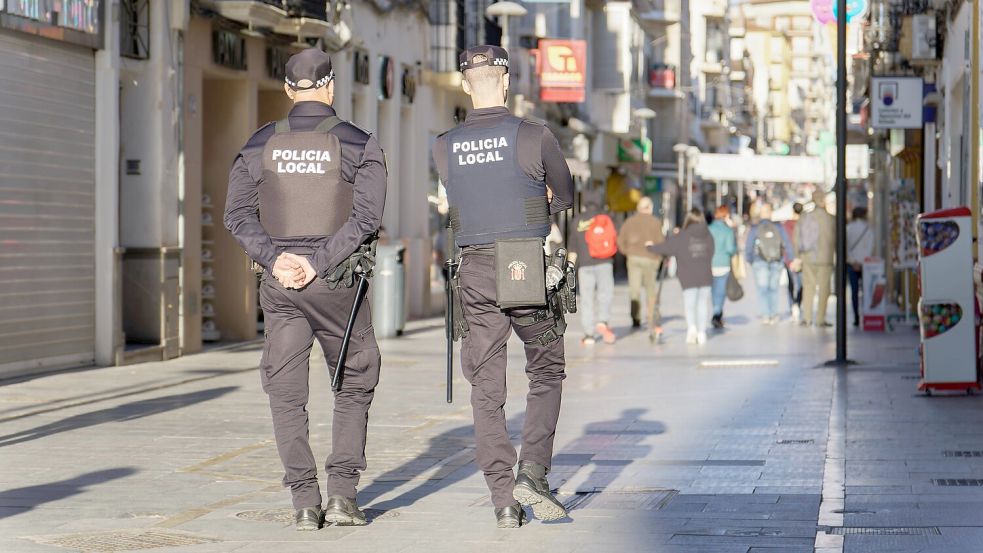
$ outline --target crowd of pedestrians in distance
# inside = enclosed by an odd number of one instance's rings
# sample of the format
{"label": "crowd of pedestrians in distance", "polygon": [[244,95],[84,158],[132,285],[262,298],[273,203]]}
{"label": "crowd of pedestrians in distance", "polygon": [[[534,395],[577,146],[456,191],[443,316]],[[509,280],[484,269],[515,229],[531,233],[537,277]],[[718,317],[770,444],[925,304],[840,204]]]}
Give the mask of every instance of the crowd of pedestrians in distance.
{"label": "crowd of pedestrians in distance", "polygon": [[[726,328],[726,303],[743,299],[745,284],[753,284],[756,291],[760,324],[773,325],[785,320],[804,326],[828,327],[827,310],[834,265],[835,233],[834,217],[827,208],[827,194],[818,189],[808,200],[777,205],[767,198],[758,198],[739,212],[734,205],[719,205],[709,214],[696,207],[687,212],[675,228],[657,214],[654,201],[642,196],[632,213],[613,212],[603,193],[585,193],[582,210],[571,222],[568,243],[571,255],[578,267],[582,344],[588,346],[601,342],[612,345],[618,339],[612,319],[616,266],[623,261],[627,274],[632,332],[644,330],[654,344],[663,342],[662,281],[676,277],[681,287],[688,344],[701,345]],[[863,263],[874,251],[874,234],[866,220],[866,208],[854,208],[847,231],[848,251],[848,273],[855,326],[860,322],[859,306]]]}

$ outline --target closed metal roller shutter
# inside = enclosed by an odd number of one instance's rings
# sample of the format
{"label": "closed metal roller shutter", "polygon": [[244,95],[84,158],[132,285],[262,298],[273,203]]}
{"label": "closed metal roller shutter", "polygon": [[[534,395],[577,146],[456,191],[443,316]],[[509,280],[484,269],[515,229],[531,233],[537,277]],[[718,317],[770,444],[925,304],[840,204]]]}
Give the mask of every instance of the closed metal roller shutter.
{"label": "closed metal roller shutter", "polygon": [[94,57],[92,50],[0,30],[0,375],[33,367],[42,368],[88,363],[94,361],[94,159],[95,103]]}

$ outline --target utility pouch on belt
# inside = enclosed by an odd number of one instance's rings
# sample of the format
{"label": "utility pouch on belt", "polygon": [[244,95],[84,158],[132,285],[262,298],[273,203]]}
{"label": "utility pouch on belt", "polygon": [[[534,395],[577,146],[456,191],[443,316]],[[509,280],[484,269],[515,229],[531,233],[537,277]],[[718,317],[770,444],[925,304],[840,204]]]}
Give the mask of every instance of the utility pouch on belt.
{"label": "utility pouch on belt", "polygon": [[500,309],[543,307],[547,306],[544,243],[543,238],[506,239],[495,241],[495,261],[497,302]]}

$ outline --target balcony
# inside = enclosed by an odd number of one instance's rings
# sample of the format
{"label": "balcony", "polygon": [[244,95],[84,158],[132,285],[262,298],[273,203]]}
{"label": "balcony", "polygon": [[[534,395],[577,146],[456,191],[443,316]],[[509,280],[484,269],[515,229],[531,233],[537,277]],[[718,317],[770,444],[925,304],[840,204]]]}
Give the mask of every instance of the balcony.
{"label": "balcony", "polygon": [[247,25],[250,30],[261,28],[274,29],[288,14],[281,1],[269,0],[265,1],[253,0],[214,0],[206,3],[218,13],[224,17]]}
{"label": "balcony", "polygon": [[634,0],[633,5],[633,14],[636,20],[646,33],[656,36],[664,35],[667,27],[679,22],[681,14],[680,0]]}
{"label": "balcony", "polygon": [[335,0],[205,0],[203,3],[224,17],[246,25],[250,33],[261,29],[267,29],[277,33],[296,37],[299,41],[309,38],[322,38],[329,48],[338,48],[348,41],[351,33],[349,25],[341,20],[341,14],[346,11],[347,2]]}

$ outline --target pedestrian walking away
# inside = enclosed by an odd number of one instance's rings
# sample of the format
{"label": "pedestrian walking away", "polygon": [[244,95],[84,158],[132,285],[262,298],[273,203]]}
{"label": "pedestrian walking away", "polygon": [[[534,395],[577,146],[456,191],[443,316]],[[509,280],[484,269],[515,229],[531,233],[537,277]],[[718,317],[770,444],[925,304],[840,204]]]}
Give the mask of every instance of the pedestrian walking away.
{"label": "pedestrian walking away", "polygon": [[[499,528],[518,528],[526,523],[525,504],[540,520],[555,520],[566,517],[566,509],[552,494],[547,479],[551,464],[565,370],[563,334],[565,324],[559,288],[573,285],[573,271],[563,262],[559,278],[544,266],[544,240],[550,232],[550,216],[572,207],[573,180],[554,134],[542,124],[512,116],[506,105],[509,82],[507,51],[494,45],[468,48],[460,57],[464,91],[471,97],[474,109],[463,123],[437,138],[433,151],[435,164],[446,188],[455,240],[463,250],[455,284],[457,308],[463,313],[463,324],[454,326],[462,341],[462,363],[464,375],[470,384],[476,443],[476,459],[490,490]],[[505,424],[507,342],[513,330],[524,342],[529,382],[521,451],[517,456]],[[572,297],[572,289],[564,288],[563,297]]]}
{"label": "pedestrian walking away", "polygon": [[615,344],[616,336],[610,324],[611,310],[614,294],[614,257],[617,252],[618,234],[602,197],[596,189],[583,194],[583,211],[573,219],[570,241],[570,251],[578,266],[578,283],[580,316],[584,336],[581,340],[582,345],[589,346],[601,340],[608,344]]}
{"label": "pedestrian walking away", "polygon": [[801,260],[796,259],[795,240],[797,224],[799,219],[803,213],[804,207],[800,202],[794,202],[792,208],[794,216],[782,223],[787,235],[792,239],[793,249],[787,252],[785,257],[788,280],[788,287],[789,301],[791,306],[792,322],[799,322],[801,318],[802,290],[802,273]]}
{"label": "pedestrian walking away", "polygon": [[368,245],[380,227],[386,198],[387,176],[384,155],[376,138],[352,124],[341,120],[332,107],[335,85],[330,56],[313,47],[291,57],[286,66],[285,93],[295,103],[286,119],[259,128],[236,157],[230,177],[224,224],[263,273],[259,294],[265,322],[265,343],[259,370],[263,388],[269,398],[277,447],[285,472],[283,484],[291,489],[297,530],[316,530],[324,524],[363,525],[368,522],[355,501],[360,472],[366,468],[365,448],[368,413],[379,378],[381,360],[367,304],[357,311],[348,348],[339,389],[335,393],[331,453],[325,462],[327,502],[323,507],[314,456],[308,439],[309,359],[314,339],[318,340],[329,364],[337,360],[358,289],[353,285],[371,271],[372,257]]}
{"label": "pedestrian walking away", "polygon": [[851,290],[851,300],[854,318],[853,325],[858,327],[860,323],[860,312],[859,295],[862,288],[862,274],[864,261],[873,255],[874,249],[874,234],[867,221],[867,209],[863,207],[853,208],[852,219],[846,230],[848,248],[847,257],[847,273]]}
{"label": "pedestrian walking away", "polygon": [[644,244],[651,242],[657,244],[664,241],[663,220],[653,214],[654,204],[650,198],[644,196],[638,203],[636,213],[627,219],[618,233],[617,242],[619,251],[626,256],[627,261],[630,307],[633,328],[640,328],[642,321],[642,308],[641,295],[643,288],[645,293],[645,313],[650,339],[657,342],[662,334],[662,330],[657,281],[662,258],[648,251]]}
{"label": "pedestrian walking away", "polygon": [[678,277],[683,290],[684,308],[687,325],[686,343],[691,344],[701,344],[706,343],[712,281],[712,258],[714,254],[714,240],[708,229],[703,212],[697,208],[693,208],[687,215],[680,232],[667,237],[662,244],[647,244],[648,249],[655,254],[675,257]]}
{"label": "pedestrian walking away", "polygon": [[788,252],[793,251],[793,246],[783,226],[772,220],[772,206],[766,202],[759,206],[758,221],[749,231],[745,247],[745,255],[751,265],[760,304],[759,313],[763,324],[774,324],[778,322],[778,299],[781,274],[785,269],[785,258]]}
{"label": "pedestrian walking away", "polygon": [[727,297],[727,282],[732,276],[732,262],[737,253],[736,235],[734,230],[729,224],[730,209],[725,205],[717,208],[713,221],[708,227],[714,242],[714,252],[712,260],[712,273],[713,277],[712,292],[713,317],[711,322],[714,328],[719,329],[724,328],[723,315],[724,304]]}
{"label": "pedestrian walking away", "polygon": [[833,326],[826,321],[827,306],[831,291],[831,280],[833,271],[835,242],[835,218],[826,210],[826,193],[818,189],[813,194],[814,210],[803,215],[800,219],[796,229],[796,240],[797,258],[801,259],[803,279],[802,318],[801,325],[814,324],[819,327],[828,327]]}

